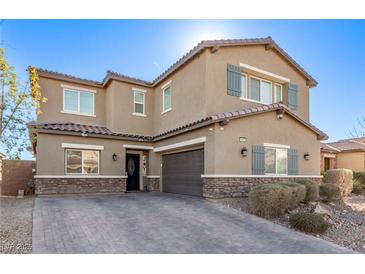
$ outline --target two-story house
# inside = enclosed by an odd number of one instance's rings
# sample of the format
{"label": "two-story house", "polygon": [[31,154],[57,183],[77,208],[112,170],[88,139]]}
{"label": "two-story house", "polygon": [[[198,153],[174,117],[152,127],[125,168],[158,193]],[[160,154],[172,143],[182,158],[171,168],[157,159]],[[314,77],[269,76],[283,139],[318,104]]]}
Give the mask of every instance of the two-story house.
{"label": "two-story house", "polygon": [[262,183],[307,179],[320,181],[320,141],[328,137],[309,122],[309,90],[318,83],[278,45],[269,37],[261,39],[250,39],[203,41],[151,82],[133,78],[109,71],[102,82],[93,81],[38,68],[42,95],[48,98],[48,102],[41,105],[43,113],[37,117],[37,122],[30,126],[30,132],[35,136],[33,145],[37,160],[36,194],[103,192],[123,192],[127,190],[150,190],[201,196],[208,198],[237,197],[244,195],[252,186]]}

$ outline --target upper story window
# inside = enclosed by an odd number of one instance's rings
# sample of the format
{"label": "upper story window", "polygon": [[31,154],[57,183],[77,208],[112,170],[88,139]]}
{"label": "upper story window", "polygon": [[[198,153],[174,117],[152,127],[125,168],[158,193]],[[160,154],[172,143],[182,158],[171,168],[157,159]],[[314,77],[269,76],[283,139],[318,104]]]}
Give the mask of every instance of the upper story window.
{"label": "upper story window", "polygon": [[63,110],[62,112],[66,113],[82,115],[91,116],[95,116],[94,109],[94,99],[95,91],[91,91],[75,89],[67,87],[63,87]]}
{"label": "upper story window", "polygon": [[241,97],[246,98],[247,98],[247,75],[245,74],[241,74]]}
{"label": "upper story window", "polygon": [[249,99],[261,102],[267,104],[271,104],[272,102],[272,83],[268,81],[261,79],[253,77],[250,77],[250,95]]}
{"label": "upper story window", "polygon": [[146,91],[144,90],[137,89],[133,89],[134,97],[134,110],[133,115],[142,116],[146,116],[145,113],[145,95]]}
{"label": "upper story window", "polygon": [[172,96],[171,81],[170,81],[162,87],[163,95],[162,93],[163,101],[163,105],[162,114],[171,110],[172,108],[172,99],[171,101]]}
{"label": "upper story window", "polygon": [[99,151],[89,150],[66,149],[66,174],[99,174]]}
{"label": "upper story window", "polygon": [[[274,102],[283,102],[283,85],[278,83],[288,83],[288,106],[293,109],[297,109],[298,101],[298,87],[290,82],[290,79],[246,64],[240,63],[239,66],[227,64],[227,95],[239,97],[243,100],[253,101],[265,104],[271,104]],[[267,79],[254,76],[256,71],[260,75],[268,75]],[[243,67],[244,71],[241,71]]]}
{"label": "upper story window", "polygon": [[282,89],[282,85],[276,84],[274,86],[274,101],[277,102],[282,102],[283,100]]}

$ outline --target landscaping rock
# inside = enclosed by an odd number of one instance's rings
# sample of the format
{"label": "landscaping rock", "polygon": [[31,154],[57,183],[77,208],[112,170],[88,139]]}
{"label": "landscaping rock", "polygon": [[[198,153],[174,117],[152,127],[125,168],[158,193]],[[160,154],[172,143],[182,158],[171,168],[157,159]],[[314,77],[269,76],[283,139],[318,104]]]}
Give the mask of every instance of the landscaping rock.
{"label": "landscaping rock", "polygon": [[331,217],[332,215],[332,211],[330,206],[326,205],[323,203],[318,202],[315,206],[313,210],[311,211],[314,213],[321,214],[319,215]]}

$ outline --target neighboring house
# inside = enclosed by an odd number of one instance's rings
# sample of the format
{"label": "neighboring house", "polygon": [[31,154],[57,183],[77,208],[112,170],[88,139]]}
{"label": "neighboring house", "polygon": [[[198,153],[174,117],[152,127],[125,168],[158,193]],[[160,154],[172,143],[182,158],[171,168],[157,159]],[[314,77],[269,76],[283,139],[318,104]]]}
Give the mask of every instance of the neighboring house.
{"label": "neighboring house", "polygon": [[226,197],[241,197],[255,184],[303,179],[320,181],[320,141],[328,137],[309,122],[309,90],[318,84],[313,78],[269,37],[262,39],[250,39],[203,41],[163,73],[151,82],[133,78],[109,71],[103,81],[97,82],[38,68],[42,95],[48,98],[48,102],[42,105],[43,114],[39,115],[36,123],[30,125],[30,133],[36,136],[33,146],[37,159],[36,194],[100,192],[123,192],[127,190],[153,190],[215,198]]}
{"label": "neighboring house", "polygon": [[321,143],[321,173],[329,169],[338,168],[343,168],[350,169],[356,172],[361,171],[365,171],[365,137],[361,137],[357,138],[353,138],[340,140],[336,142],[328,143]]}

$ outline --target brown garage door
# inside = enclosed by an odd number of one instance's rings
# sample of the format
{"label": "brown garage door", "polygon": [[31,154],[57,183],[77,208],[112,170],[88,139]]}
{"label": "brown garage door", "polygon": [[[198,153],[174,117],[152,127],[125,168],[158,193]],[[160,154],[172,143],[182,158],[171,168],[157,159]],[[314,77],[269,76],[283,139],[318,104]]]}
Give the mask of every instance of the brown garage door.
{"label": "brown garage door", "polygon": [[178,153],[174,154],[164,155],[162,161],[163,164],[162,169],[163,191],[171,193],[183,194],[195,196],[202,196],[202,181],[201,176],[204,172],[204,149]]}

